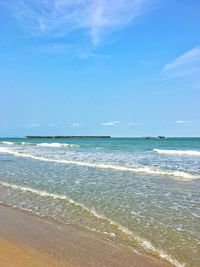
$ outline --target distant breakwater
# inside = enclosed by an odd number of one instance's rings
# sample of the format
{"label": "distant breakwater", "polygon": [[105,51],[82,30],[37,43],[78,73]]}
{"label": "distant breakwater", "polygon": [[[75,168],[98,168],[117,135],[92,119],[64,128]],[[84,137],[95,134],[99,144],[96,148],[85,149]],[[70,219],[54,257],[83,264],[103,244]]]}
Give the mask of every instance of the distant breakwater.
{"label": "distant breakwater", "polygon": [[50,138],[54,139],[58,138],[56,139],[61,138],[111,138],[111,136],[25,136],[25,138],[30,138],[28,139],[35,138]]}

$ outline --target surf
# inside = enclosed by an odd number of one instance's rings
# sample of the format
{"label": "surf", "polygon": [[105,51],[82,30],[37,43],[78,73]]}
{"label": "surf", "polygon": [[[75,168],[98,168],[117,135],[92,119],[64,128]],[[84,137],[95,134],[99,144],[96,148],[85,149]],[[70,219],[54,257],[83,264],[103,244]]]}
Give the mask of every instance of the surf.
{"label": "surf", "polygon": [[200,151],[188,150],[165,150],[159,149],[155,149],[153,150],[159,154],[174,155],[181,155],[196,156],[200,156]]}
{"label": "surf", "polygon": [[177,171],[165,170],[160,169],[147,166],[137,167],[132,167],[116,165],[100,163],[85,162],[81,161],[52,159],[38,156],[36,156],[29,154],[22,153],[12,150],[5,148],[0,147],[0,152],[3,153],[7,153],[15,156],[29,158],[36,160],[65,164],[77,165],[78,166],[92,168],[102,169],[106,169],[115,171],[128,172],[137,173],[160,176],[170,176],[180,178],[187,180],[200,179],[200,176],[193,175],[193,174],[181,171]]}
{"label": "surf", "polygon": [[[43,190],[40,190],[28,187],[25,187],[11,183],[0,181],[0,185],[17,190],[24,192],[27,192],[38,195],[42,197],[47,197],[61,200],[66,201],[73,205],[77,206],[82,209],[96,218],[96,219],[105,221],[107,223],[112,226],[116,227],[116,229],[130,238],[134,241],[134,240],[146,250],[156,255],[170,263],[178,267],[184,266],[184,265],[180,263],[175,259],[164,252],[160,250],[155,248],[150,242],[140,237],[135,234],[130,230],[100,213],[96,212],[94,209],[90,209],[88,208],[84,205],[73,200],[73,199],[66,197],[68,196],[48,192]],[[114,235],[115,237],[115,232]]]}
{"label": "surf", "polygon": [[0,142],[3,144],[10,145],[14,145],[14,142],[4,141]]}
{"label": "surf", "polygon": [[37,143],[36,146],[43,147],[53,147],[57,148],[64,147],[78,147],[80,146],[75,144],[71,144],[57,143]]}
{"label": "surf", "polygon": [[79,145],[75,144],[58,143],[38,143],[22,142],[16,142],[4,141],[0,143],[3,143],[1,144],[10,145],[8,146],[13,145],[22,145],[22,146],[26,145],[30,145],[42,147],[53,147],[57,148],[66,147],[79,147]]}

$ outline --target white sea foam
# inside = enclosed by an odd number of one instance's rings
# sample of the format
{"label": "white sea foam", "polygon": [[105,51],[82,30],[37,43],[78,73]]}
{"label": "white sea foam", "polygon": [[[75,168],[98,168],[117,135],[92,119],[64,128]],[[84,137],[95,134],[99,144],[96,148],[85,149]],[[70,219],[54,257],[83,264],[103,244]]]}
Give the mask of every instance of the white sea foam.
{"label": "white sea foam", "polygon": [[200,156],[200,151],[188,150],[166,150],[158,149],[154,149],[154,151],[160,154],[173,155],[183,155],[196,156]]}
{"label": "white sea foam", "polygon": [[25,142],[16,142],[16,144],[27,145],[33,145],[33,143]]}
{"label": "white sea foam", "polygon": [[57,148],[62,147],[78,147],[80,146],[76,144],[72,144],[58,143],[40,143],[34,144],[36,143],[22,142],[16,142],[4,141],[0,143],[3,143],[1,144],[12,145],[34,145],[42,147],[53,147]]}
{"label": "white sea foam", "polygon": [[3,143],[1,144],[12,145],[33,145],[33,143],[25,142],[12,142],[8,141],[4,141],[0,143]]}
{"label": "white sea foam", "polygon": [[3,141],[2,144],[11,145],[15,144],[14,143],[14,142]]}
{"label": "white sea foam", "polygon": [[70,164],[85,167],[102,169],[106,169],[124,172],[143,173],[149,175],[154,175],[161,176],[159,175],[166,176],[171,176],[179,178],[184,178],[182,179],[187,180],[200,179],[200,176],[194,175],[193,174],[181,171],[174,171],[164,170],[156,168],[146,166],[138,167],[132,167],[115,165],[100,163],[84,162],[71,160],[53,159],[37,156],[36,156],[29,154],[21,153],[16,150],[11,150],[7,148],[1,147],[0,148],[0,152],[5,153],[11,154],[15,156],[30,158],[37,160],[43,161],[50,162],[65,164]]}
{"label": "white sea foam", "polygon": [[[77,202],[70,198],[64,195],[62,195],[51,193],[44,191],[35,189],[28,187],[24,187],[14,184],[6,182],[0,181],[0,184],[7,187],[11,188],[15,190],[19,190],[25,192],[30,192],[30,193],[39,195],[43,197],[49,197],[54,199],[58,199],[68,201],[69,203],[77,206],[88,212],[90,214],[94,216],[95,218],[106,221],[108,224],[112,225],[118,229],[118,230],[127,235],[127,237],[131,238],[137,242],[141,245],[147,250],[152,252],[159,256],[165,260],[178,267],[183,267],[184,265],[180,263],[172,257],[168,255],[164,252],[155,248],[150,242],[144,239],[139,237],[127,228],[110,219],[103,215],[97,212],[93,209],[92,210],[88,208],[82,204]],[[113,233],[112,233],[114,237],[117,234]]]}
{"label": "white sea foam", "polygon": [[55,148],[64,147],[77,147],[79,146],[75,144],[71,144],[57,143],[40,143],[36,144],[37,146],[44,147],[57,147]]}
{"label": "white sea foam", "polygon": [[72,200],[63,195],[53,194],[54,193],[49,193],[45,191],[33,189],[32,188],[19,186],[14,184],[0,181],[0,184],[13,189],[22,191],[27,192],[28,192],[39,195],[45,197],[50,197],[55,199],[66,200],[68,201],[72,204],[76,203]]}

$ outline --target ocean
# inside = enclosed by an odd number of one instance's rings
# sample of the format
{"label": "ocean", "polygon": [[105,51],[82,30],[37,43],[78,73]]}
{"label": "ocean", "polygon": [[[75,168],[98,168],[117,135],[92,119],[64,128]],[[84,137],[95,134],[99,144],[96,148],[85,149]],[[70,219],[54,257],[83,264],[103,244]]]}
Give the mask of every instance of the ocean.
{"label": "ocean", "polygon": [[44,218],[51,219],[64,224],[70,224],[96,233],[112,240],[117,243],[130,247],[139,252],[161,258],[177,266],[200,266],[200,138],[177,138],[155,139],[133,138],[89,139],[34,139],[12,138],[0,138],[0,203],[10,206]]}

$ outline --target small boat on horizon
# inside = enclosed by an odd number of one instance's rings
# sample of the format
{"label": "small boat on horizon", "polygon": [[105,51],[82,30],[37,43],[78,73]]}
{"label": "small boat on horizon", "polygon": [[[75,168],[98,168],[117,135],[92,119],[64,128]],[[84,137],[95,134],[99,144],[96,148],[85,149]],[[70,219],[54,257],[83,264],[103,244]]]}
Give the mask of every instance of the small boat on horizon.
{"label": "small boat on horizon", "polygon": [[165,139],[167,137],[163,136],[159,136],[155,137],[150,136],[146,136],[146,137],[143,138],[146,139]]}

